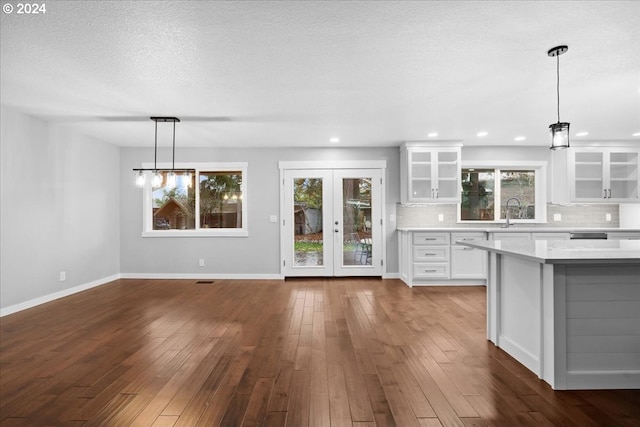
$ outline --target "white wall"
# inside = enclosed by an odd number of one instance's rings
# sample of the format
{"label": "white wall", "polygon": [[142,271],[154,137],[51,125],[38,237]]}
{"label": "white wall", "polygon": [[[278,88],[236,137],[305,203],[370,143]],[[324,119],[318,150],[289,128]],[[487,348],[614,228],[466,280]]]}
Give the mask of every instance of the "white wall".
{"label": "white wall", "polygon": [[[177,149],[176,161],[229,162],[248,162],[248,237],[142,238],[142,190],[134,186],[132,169],[153,160],[153,149],[123,148],[121,159],[121,271],[123,276],[144,275],[150,276],[177,275],[231,275],[244,276],[279,275],[281,258],[279,253],[280,223],[269,223],[269,215],[279,215],[280,193],[278,161],[387,160],[386,187],[386,221],[394,213],[399,198],[399,149],[395,148],[340,149],[287,149],[283,148],[245,149]],[[395,223],[387,223],[386,250],[386,272],[398,273]],[[170,150],[159,149],[158,161],[171,161]],[[205,267],[198,267],[199,258],[205,258]]]}
{"label": "white wall", "polygon": [[[90,139],[71,133],[64,128],[20,113],[9,107],[1,106],[1,170],[0,307],[4,308],[36,300],[41,301],[52,295],[60,296],[71,289],[111,277],[119,273],[119,217],[119,147]],[[66,271],[66,281],[59,281],[61,271]]]}
{"label": "white wall", "polygon": [[497,160],[500,161],[546,161],[550,162],[552,150],[545,146],[520,146],[515,145],[511,146],[463,146],[461,156],[462,162],[469,161]]}

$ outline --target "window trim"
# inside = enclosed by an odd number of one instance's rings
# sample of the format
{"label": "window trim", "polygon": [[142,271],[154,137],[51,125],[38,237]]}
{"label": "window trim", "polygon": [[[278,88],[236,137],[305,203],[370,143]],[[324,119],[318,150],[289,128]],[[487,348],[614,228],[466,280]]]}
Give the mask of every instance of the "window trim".
{"label": "window trim", "polygon": [[[547,223],[547,161],[489,161],[463,161],[461,164],[461,170],[471,168],[481,169],[512,170],[534,170],[535,174],[535,192],[536,196],[535,219],[510,219],[510,223],[529,224]],[[461,203],[457,203],[457,223],[470,224],[502,224],[506,223],[506,219],[501,219],[489,221],[473,220],[461,220]],[[500,186],[496,186],[496,196],[500,198]]]}
{"label": "window trim", "polygon": [[[195,169],[195,185],[199,185],[199,173],[204,172],[242,171],[242,179],[241,189],[242,195],[242,228],[200,228],[185,230],[153,230],[153,209],[151,179],[146,179],[142,194],[142,237],[160,237],[164,238],[185,237],[249,237],[248,222],[248,162],[184,162],[175,164],[175,169]],[[196,191],[196,226],[199,227],[199,191]],[[168,169],[172,167],[171,163],[157,163],[157,169]],[[153,163],[142,163],[141,168],[154,168]]]}

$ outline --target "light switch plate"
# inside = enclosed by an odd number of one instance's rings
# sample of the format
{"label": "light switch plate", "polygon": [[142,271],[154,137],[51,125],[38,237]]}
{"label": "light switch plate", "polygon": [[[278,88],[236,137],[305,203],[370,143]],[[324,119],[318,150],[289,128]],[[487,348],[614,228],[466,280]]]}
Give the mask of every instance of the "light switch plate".
{"label": "light switch plate", "polygon": [[443,213],[439,213],[438,216],[438,221],[443,222],[444,220],[444,215]]}
{"label": "light switch plate", "polygon": [[270,215],[269,220],[270,223],[277,223],[278,221],[278,216],[276,215]]}
{"label": "light switch plate", "polygon": [[556,221],[561,221],[561,214],[559,213],[555,213],[553,216],[553,220]]}
{"label": "light switch plate", "polygon": [[606,221],[611,221],[611,213],[606,213],[605,216]]}

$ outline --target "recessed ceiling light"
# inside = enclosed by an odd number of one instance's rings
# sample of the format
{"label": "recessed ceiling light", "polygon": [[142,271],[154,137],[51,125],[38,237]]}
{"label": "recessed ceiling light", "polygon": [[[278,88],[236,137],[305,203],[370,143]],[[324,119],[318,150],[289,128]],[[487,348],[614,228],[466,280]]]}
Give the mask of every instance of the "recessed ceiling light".
{"label": "recessed ceiling light", "polygon": [[632,134],[632,136],[636,137],[640,136],[640,132],[635,132],[637,133]]}
{"label": "recessed ceiling light", "polygon": [[516,141],[522,141],[526,140],[526,137],[524,136],[518,136],[513,139]]}
{"label": "recessed ceiling light", "polygon": [[340,141],[341,140],[337,137],[333,137],[328,140],[332,143],[339,143]]}
{"label": "recessed ceiling light", "polygon": [[438,135],[438,133],[436,132],[431,132],[426,135],[430,138],[437,137]]}
{"label": "recessed ceiling light", "polygon": [[484,131],[481,131],[477,133],[478,138],[479,137],[483,137],[488,135],[488,132]]}
{"label": "recessed ceiling light", "polygon": [[589,132],[584,131],[582,132],[577,132],[575,136],[577,137],[581,137],[586,136],[590,133]]}

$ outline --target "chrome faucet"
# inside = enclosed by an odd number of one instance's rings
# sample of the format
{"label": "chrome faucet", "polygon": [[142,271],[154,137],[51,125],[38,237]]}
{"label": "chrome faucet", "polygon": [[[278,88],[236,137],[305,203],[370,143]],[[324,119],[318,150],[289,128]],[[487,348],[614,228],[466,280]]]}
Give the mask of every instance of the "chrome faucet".
{"label": "chrome faucet", "polygon": [[521,203],[519,199],[515,197],[514,197],[507,199],[506,206],[506,222],[504,226],[505,228],[509,228],[510,224],[510,203],[512,200],[516,202],[519,209],[522,207]]}

